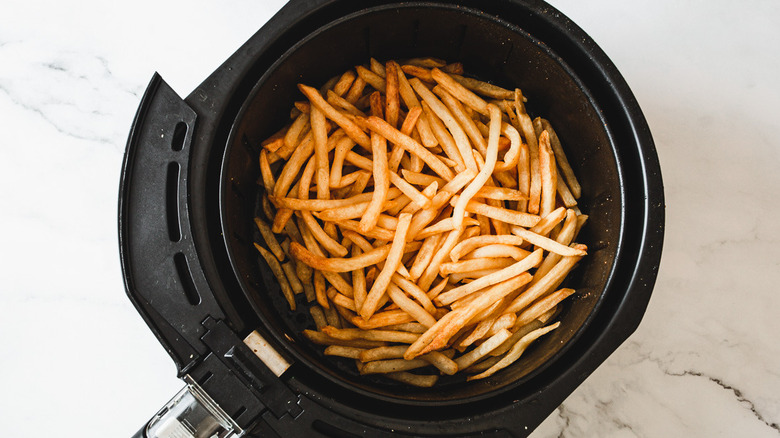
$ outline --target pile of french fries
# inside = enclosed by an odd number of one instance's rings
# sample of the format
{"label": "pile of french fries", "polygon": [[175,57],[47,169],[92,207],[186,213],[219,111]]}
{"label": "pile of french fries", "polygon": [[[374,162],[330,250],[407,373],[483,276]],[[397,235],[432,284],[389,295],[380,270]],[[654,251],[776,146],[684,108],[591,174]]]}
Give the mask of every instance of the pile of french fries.
{"label": "pile of french fries", "polygon": [[521,89],[509,90],[463,76],[463,65],[429,58],[382,62],[373,60],[330,80],[320,90],[300,83],[299,88],[306,99],[295,103],[288,125],[262,143],[260,158],[263,217],[254,218],[265,245],[254,244],[278,280],[291,310],[296,309],[296,295],[303,293],[317,330],[304,330],[304,337],[325,347],[324,354],[353,359],[361,374],[379,374],[423,388],[433,386],[441,374],[465,373],[469,380],[487,377],[517,361],[532,342],[559,326],[554,320],[561,301],[576,292],[560,285],[588,249],[574,240],[587,218],[576,206],[581,189],[550,122],[529,117]]}

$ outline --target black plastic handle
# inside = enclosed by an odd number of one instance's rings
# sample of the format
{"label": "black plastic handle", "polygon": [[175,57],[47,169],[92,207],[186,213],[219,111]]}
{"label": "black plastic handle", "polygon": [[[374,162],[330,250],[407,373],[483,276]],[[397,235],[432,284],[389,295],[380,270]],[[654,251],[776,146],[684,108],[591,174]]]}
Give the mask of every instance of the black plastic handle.
{"label": "black plastic handle", "polygon": [[187,187],[190,168],[190,147],[197,118],[196,113],[155,73],[146,91],[133,124],[127,145],[120,186],[119,229],[121,260],[127,294],[147,323],[175,361],[180,374],[208,351],[199,339],[205,330],[200,323],[208,316],[223,318],[222,312],[210,293],[205,293],[209,287],[200,264],[192,237],[187,200]]}

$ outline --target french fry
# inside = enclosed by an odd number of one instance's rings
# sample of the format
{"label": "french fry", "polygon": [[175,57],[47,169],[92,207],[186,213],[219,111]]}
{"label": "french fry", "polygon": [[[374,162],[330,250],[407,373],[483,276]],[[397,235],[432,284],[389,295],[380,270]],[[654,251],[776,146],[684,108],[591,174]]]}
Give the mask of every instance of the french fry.
{"label": "french fry", "polygon": [[557,170],[554,157],[550,146],[549,135],[548,131],[543,131],[539,138],[539,160],[541,183],[540,216],[544,217],[550,213],[555,209],[557,190]]}
{"label": "french fry", "polygon": [[555,131],[548,120],[540,118],[538,118],[533,121],[535,129],[538,123],[541,129],[548,132],[552,149],[556,158],[556,161],[567,184],[574,198],[577,199],[581,196],[581,187],[563,149],[560,141]]}
{"label": "french fry", "polygon": [[527,212],[534,214],[539,214],[539,205],[541,194],[541,178],[539,164],[539,148],[536,134],[530,116],[526,113],[522,94],[520,89],[515,89],[515,95],[514,104],[521,130],[525,139],[528,149],[529,192],[529,199],[527,205]]}
{"label": "french fry", "polygon": [[[469,200],[465,205],[465,211],[485,216],[509,224],[517,225],[521,227],[533,227],[542,219],[537,215],[535,215],[493,206],[473,200]],[[454,197],[451,203],[455,204],[458,199]]]}
{"label": "french fry", "polygon": [[338,345],[330,345],[324,349],[324,355],[336,356],[354,359],[358,359],[361,353],[366,350],[362,348],[351,347]]}
{"label": "french fry", "polygon": [[260,219],[256,217],[255,219],[255,223],[261,235],[272,253],[280,262],[285,259],[285,255],[275,236],[271,230],[270,226]]}
{"label": "french fry", "polygon": [[450,254],[450,257],[452,261],[456,262],[463,256],[470,253],[476,249],[485,246],[494,245],[521,246],[525,241],[519,237],[511,235],[480,235],[461,241],[455,246]]}
{"label": "french fry", "polygon": [[497,159],[498,145],[498,138],[500,131],[501,120],[500,111],[495,105],[490,104],[486,106],[490,119],[490,131],[486,155],[486,160],[479,173],[463,191],[453,206],[453,227],[457,229],[461,226],[464,212],[470,200],[485,184],[494,170]]}
{"label": "french fry", "polygon": [[361,309],[360,315],[366,320],[376,311],[379,300],[385,292],[389,284],[393,274],[398,268],[406,241],[406,237],[411,221],[411,215],[404,214],[399,217],[399,223],[394,236],[393,241],[384,266],[368,294]]}
{"label": "french fry", "polygon": [[279,283],[281,291],[288,303],[291,310],[296,310],[296,305],[294,295],[286,275],[277,258],[270,252],[255,242],[254,246],[266,262]]}
{"label": "french fry", "polygon": [[446,305],[480,290],[508,280],[525,272],[538,265],[542,259],[542,250],[536,250],[529,256],[493,274],[484,276],[470,283],[457,287],[439,295],[435,301],[442,305]]}
{"label": "french fry", "polygon": [[299,88],[304,95],[309,99],[312,105],[318,107],[324,114],[327,118],[331,120],[343,129],[347,135],[357,143],[365,148],[370,150],[370,139],[352,120],[338,111],[329,104],[316,89],[299,83]]}
{"label": "french fry", "polygon": [[318,306],[314,305],[315,306],[310,306],[309,311],[313,321],[314,321],[316,326],[318,330],[327,325],[328,325],[322,308]]}
{"label": "french fry", "polygon": [[505,368],[518,359],[529,345],[535,340],[558,327],[560,323],[559,322],[549,326],[535,330],[525,336],[517,342],[507,354],[507,355],[487,370],[481,373],[468,377],[468,380],[473,380],[487,377],[504,368]]}
{"label": "french fry", "polygon": [[550,290],[558,286],[583,256],[578,254],[577,256],[565,256],[543,278],[524,291],[507,306],[506,313],[510,313],[517,312],[524,309],[531,303],[540,297],[544,295]]}

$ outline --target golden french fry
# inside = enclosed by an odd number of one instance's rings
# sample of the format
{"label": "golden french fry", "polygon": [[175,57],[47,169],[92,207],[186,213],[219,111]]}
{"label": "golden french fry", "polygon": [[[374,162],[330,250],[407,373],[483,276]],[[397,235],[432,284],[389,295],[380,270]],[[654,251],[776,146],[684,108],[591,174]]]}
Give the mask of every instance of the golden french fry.
{"label": "golden french fry", "polygon": [[470,283],[462,285],[441,294],[435,300],[438,304],[446,305],[480,290],[506,281],[522,274],[539,264],[542,259],[542,250],[538,249],[527,257],[495,273],[484,276]]}
{"label": "golden french fry", "polygon": [[459,228],[462,223],[464,213],[471,198],[484,186],[494,169],[497,160],[498,144],[498,137],[500,132],[501,118],[500,111],[496,105],[488,104],[487,109],[490,119],[490,131],[486,155],[486,160],[479,173],[469,185],[463,190],[458,199],[454,204],[453,213],[454,228]]}
{"label": "golden french fry", "polygon": [[380,212],[384,210],[384,204],[387,199],[390,181],[387,159],[387,144],[385,138],[376,133],[372,133],[371,138],[371,142],[373,157],[373,163],[374,191],[370,202],[359,224],[359,228],[360,232],[365,233],[372,230],[376,225]]}
{"label": "golden french fry", "polygon": [[310,101],[312,105],[318,107],[324,114],[327,118],[331,120],[343,129],[347,135],[360,145],[367,149],[370,149],[370,139],[352,120],[341,113],[330,105],[322,96],[319,91],[311,87],[301,84],[298,85],[300,90]]}
{"label": "golden french fry", "polygon": [[296,272],[294,264],[290,261],[281,264],[283,270],[287,279],[295,295],[305,292]]}
{"label": "golden french fry", "polygon": [[583,256],[587,254],[586,249],[587,249],[584,245],[577,247],[571,247],[563,245],[553,240],[520,227],[512,227],[512,233],[521,238],[534,245],[549,251],[565,256]]}
{"label": "golden french fry", "polygon": [[[485,216],[509,224],[517,225],[521,227],[531,227],[535,225],[541,220],[540,216],[493,206],[473,200],[469,200],[465,205],[465,211]],[[460,198],[453,197],[451,203],[455,204]]]}
{"label": "golden french fry", "polygon": [[386,83],[385,79],[374,72],[362,66],[356,66],[356,71],[360,78],[375,89],[380,92],[384,92],[386,87]]}
{"label": "golden french fry", "polygon": [[541,181],[540,216],[545,216],[552,212],[555,208],[557,191],[557,170],[552,150],[550,146],[549,135],[548,131],[543,131],[539,138],[539,161]]}
{"label": "golden french fry", "polygon": [[381,330],[378,329],[366,330],[358,328],[350,329],[340,329],[330,326],[325,326],[321,331],[334,339],[349,340],[360,339],[374,341],[380,341],[402,343],[410,344],[418,338],[420,334],[399,331]]}
{"label": "golden french fry", "polygon": [[556,158],[556,161],[571,192],[574,198],[577,199],[581,196],[581,187],[563,149],[560,141],[555,131],[548,120],[540,118],[534,119],[534,126],[536,129],[537,123],[537,119],[541,129],[548,132],[552,149]]}
{"label": "golden french fry", "polygon": [[529,192],[529,200],[527,204],[527,212],[534,214],[539,214],[539,205],[541,194],[541,178],[539,164],[539,148],[536,134],[530,116],[526,113],[522,94],[520,89],[516,89],[514,103],[520,125],[521,130],[526,142],[528,149]]}
{"label": "golden french fry", "polygon": [[430,327],[434,325],[436,321],[434,317],[419,305],[405,295],[403,291],[395,284],[391,283],[387,289],[387,293],[390,299],[403,310],[413,317],[417,321],[426,326]]}
{"label": "golden french fry", "polygon": [[398,269],[406,242],[406,237],[411,221],[411,214],[402,214],[399,218],[399,222],[384,266],[377,277],[363,304],[360,314],[364,319],[368,319],[376,310],[378,305],[379,300],[385,293],[394,272]]}

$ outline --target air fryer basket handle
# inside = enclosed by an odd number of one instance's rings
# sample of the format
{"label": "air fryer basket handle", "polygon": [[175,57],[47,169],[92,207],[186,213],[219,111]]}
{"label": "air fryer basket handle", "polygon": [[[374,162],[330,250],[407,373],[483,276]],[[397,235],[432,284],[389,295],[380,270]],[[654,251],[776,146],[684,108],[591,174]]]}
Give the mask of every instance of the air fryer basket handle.
{"label": "air fryer basket handle", "polygon": [[224,315],[209,288],[190,228],[187,188],[190,181],[190,159],[197,115],[156,73],[150,83],[140,105],[129,136],[120,184],[119,209],[119,235],[121,260],[127,294],[147,323],[174,360],[181,376],[208,351],[199,338],[205,330],[200,324],[208,316],[221,320]]}
{"label": "air fryer basket handle", "polygon": [[243,435],[244,431],[236,423],[196,382],[187,375],[184,379],[186,384],[167,404],[160,409],[154,417],[131,438],[153,438],[206,437],[219,436],[225,438],[237,438]]}

